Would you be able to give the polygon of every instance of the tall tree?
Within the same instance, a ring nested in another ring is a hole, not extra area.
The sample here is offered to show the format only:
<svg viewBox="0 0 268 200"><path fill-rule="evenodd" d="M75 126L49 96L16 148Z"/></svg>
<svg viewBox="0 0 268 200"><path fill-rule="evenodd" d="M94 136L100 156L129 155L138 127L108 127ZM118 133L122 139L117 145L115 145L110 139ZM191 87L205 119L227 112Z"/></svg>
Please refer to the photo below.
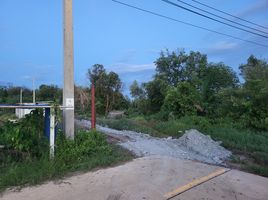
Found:
<svg viewBox="0 0 268 200"><path fill-rule="evenodd" d="M144 89L140 86L139 85L137 81L135 79L134 81L130 87L130 93L133 98L137 99L141 99L145 97L145 93Z"/></svg>
<svg viewBox="0 0 268 200"><path fill-rule="evenodd" d="M108 114L108 112L115 108L118 108L118 104L119 100L122 101L122 99L120 99L125 97L121 94L122 84L122 83L119 77L115 72L111 72L107 73L103 65L98 64L94 64L92 68L88 70L88 77L91 82L95 85L96 96L97 104L96 102L97 110L98 112L102 114Z"/></svg>
<svg viewBox="0 0 268 200"><path fill-rule="evenodd" d="M246 123L251 126L256 128L263 129L268 129L268 106L267 108L268 102L268 64L265 60L259 59L253 56L250 56L247 61L247 63L240 66L241 73L245 81L243 88L245 95L244 101L247 109L247 114L244 118Z"/></svg>

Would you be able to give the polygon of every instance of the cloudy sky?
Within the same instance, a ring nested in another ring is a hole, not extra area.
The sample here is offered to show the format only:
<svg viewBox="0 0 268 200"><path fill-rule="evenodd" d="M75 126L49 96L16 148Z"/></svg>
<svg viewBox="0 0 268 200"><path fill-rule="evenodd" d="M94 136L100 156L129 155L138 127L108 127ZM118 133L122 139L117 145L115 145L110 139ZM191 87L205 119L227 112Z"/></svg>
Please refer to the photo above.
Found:
<svg viewBox="0 0 268 200"><path fill-rule="evenodd" d="M74 44L75 82L79 85L89 85L86 76L87 69L96 63L103 64L108 71L118 72L125 85L125 92L128 88L130 83L135 79L141 82L149 81L154 73L154 62L158 57L160 51L166 49L173 50L180 49L199 51L208 55L209 62L224 62L238 72L238 68L241 63L245 63L249 55L253 54L261 58L268 59L268 48L213 33L173 21L148 14L116 3L111 0L73 0L74 24ZM0 83L10 82L18 86L26 86L31 87L33 77L35 77L37 85L44 84L55 84L62 86L63 63L62 0L0 0ZM179 20L227 34L243 39L259 43L268 46L268 39L238 30L218 23L173 6L167 4L160 0L120 0L120 1ZM214 7L259 24L268 26L268 0L199 0L202 2ZM195 6L201 7L200 5L190 0L183 0ZM267 33L268 29L253 26ZM175 0L170 0L176 3L180 3Z"/></svg>

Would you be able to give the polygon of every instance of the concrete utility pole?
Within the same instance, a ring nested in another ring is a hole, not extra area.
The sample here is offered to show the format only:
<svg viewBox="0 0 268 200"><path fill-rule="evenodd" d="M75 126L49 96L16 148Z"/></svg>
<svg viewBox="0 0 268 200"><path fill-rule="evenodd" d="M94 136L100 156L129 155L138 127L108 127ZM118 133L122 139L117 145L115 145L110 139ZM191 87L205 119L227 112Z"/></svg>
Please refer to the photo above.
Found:
<svg viewBox="0 0 268 200"><path fill-rule="evenodd" d="M23 90L24 89L20 88L20 104L22 104L22 96Z"/></svg>
<svg viewBox="0 0 268 200"><path fill-rule="evenodd" d="M63 0L63 4L64 26L64 75L63 96L63 106L67 106L70 107L63 110L63 127L65 135L69 138L74 139L74 74L73 53L73 35L72 14L72 0Z"/></svg>
<svg viewBox="0 0 268 200"><path fill-rule="evenodd" d="M36 99L35 95L36 97L35 92L35 79L34 76L32 81L34 82L32 82L33 88L33 103L35 104L36 103L35 99Z"/></svg>

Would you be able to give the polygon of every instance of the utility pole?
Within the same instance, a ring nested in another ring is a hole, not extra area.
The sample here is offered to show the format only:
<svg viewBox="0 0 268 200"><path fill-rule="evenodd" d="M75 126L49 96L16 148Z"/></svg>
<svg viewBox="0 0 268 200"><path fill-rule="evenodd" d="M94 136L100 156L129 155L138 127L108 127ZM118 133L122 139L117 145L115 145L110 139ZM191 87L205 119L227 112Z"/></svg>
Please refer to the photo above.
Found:
<svg viewBox="0 0 268 200"><path fill-rule="evenodd" d="M73 44L73 36L72 13L72 0L63 0L63 4L64 30L63 29L64 35L64 73L63 96L63 106L69 107L64 109L63 110L63 129L66 136L67 137L71 139L74 139L74 77Z"/></svg>
<svg viewBox="0 0 268 200"><path fill-rule="evenodd" d="M34 100L36 99L35 94L35 80L34 76L32 81L33 89L32 87L33 91L33 103L34 105L36 101Z"/></svg>
<svg viewBox="0 0 268 200"><path fill-rule="evenodd" d="M23 90L21 86L20 91L20 104L22 104L22 96Z"/></svg>

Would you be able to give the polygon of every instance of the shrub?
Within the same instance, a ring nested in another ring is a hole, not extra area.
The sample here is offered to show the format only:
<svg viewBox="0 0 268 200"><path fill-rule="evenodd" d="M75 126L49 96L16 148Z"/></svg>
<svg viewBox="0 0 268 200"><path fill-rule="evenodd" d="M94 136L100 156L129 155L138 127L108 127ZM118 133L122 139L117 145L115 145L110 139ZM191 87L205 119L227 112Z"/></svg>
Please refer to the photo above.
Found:
<svg viewBox="0 0 268 200"><path fill-rule="evenodd" d="M44 136L44 128L43 110L38 109L33 111L28 115L27 115L17 123L9 122L5 123L0 132L0 142L7 147L5 148L16 150L14 151L22 152L26 153L32 156L39 156L48 149L48 143Z"/></svg>
<svg viewBox="0 0 268 200"><path fill-rule="evenodd" d="M201 104L199 103L200 97L195 87L188 82L182 82L177 85L177 87L170 87L165 97L164 103L162 107L162 110L168 113L171 113L170 117L174 119L176 117L180 117L188 115L192 115L197 113L197 110L195 106Z"/></svg>
<svg viewBox="0 0 268 200"><path fill-rule="evenodd" d="M123 161L127 161L131 158L131 154L115 146L108 144L105 137L102 134L95 131L78 131L75 137L75 140L66 139L62 133L59 134L56 139L56 150L54 160L49 160L47 151L40 157L30 157L19 162L10 161L6 160L6 162L0 162L0 191L8 187L29 184L34 184L39 183L45 180L61 177L67 173L79 170L89 170L96 167L107 166Z"/></svg>

